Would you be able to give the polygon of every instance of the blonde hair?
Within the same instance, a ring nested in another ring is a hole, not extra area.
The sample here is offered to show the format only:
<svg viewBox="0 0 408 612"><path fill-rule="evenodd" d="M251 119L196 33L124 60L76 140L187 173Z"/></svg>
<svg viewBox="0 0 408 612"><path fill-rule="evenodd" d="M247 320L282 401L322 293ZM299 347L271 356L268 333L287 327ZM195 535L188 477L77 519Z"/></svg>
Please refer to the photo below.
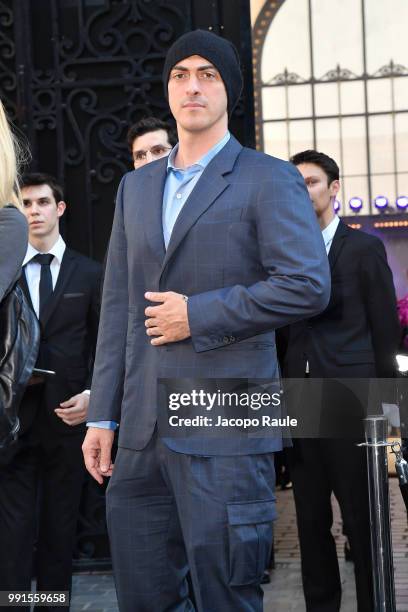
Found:
<svg viewBox="0 0 408 612"><path fill-rule="evenodd" d="M21 195L18 183L18 160L20 156L21 148L17 140L11 131L4 107L0 99L0 209L7 204L13 204L21 208Z"/></svg>

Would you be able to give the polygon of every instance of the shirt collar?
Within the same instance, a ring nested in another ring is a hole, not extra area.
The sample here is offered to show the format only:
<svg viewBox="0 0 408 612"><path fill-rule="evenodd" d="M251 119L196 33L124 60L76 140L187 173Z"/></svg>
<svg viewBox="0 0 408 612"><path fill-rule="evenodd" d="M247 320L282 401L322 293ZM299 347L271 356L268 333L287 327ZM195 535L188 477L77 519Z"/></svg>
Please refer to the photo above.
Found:
<svg viewBox="0 0 408 612"><path fill-rule="evenodd" d="M323 239L326 246L333 240L336 231L339 223L340 221L339 216L335 215L331 222L322 231Z"/></svg>
<svg viewBox="0 0 408 612"><path fill-rule="evenodd" d="M180 168L175 165L175 161L179 146L178 143L175 146L171 151L168 157L167 168L167 172L172 171L184 172L189 171L192 169L198 169L203 170L225 145L226 145L230 138L230 133L231 132L227 131L224 137L217 143L203 156L198 161L184 169Z"/></svg>
<svg viewBox="0 0 408 612"><path fill-rule="evenodd" d="M66 248L66 245L60 234L58 238L52 248L47 253L54 255L54 257L61 266L62 259ZM25 258L23 262L23 266L30 262L33 258L36 255L41 252L36 249L29 243L28 246Z"/></svg>

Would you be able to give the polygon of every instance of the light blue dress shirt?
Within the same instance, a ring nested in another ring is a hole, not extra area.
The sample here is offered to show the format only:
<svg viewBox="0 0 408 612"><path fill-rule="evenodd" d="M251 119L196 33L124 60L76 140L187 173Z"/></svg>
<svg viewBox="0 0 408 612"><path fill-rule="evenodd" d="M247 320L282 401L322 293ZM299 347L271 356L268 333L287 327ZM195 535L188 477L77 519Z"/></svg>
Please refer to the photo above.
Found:
<svg viewBox="0 0 408 612"><path fill-rule="evenodd" d="M167 176L164 191L162 216L163 234L166 250L170 240L171 234L179 214L206 167L210 162L226 144L230 138L230 134L228 130L224 137L213 147L198 161L194 164L184 169L179 168L175 165L175 161L178 150L178 143L172 150L168 158L167 169Z"/></svg>
<svg viewBox="0 0 408 612"><path fill-rule="evenodd" d="M230 139L230 133L228 130L224 137L201 158L198 162L184 169L175 167L175 161L178 150L178 145L177 143L168 156L167 171L167 175L164 189L162 215L163 236L166 249L170 240L172 232L178 216L188 198L208 164L217 155ZM119 425L113 421L98 421L96 422L88 422L86 426L115 430Z"/></svg>

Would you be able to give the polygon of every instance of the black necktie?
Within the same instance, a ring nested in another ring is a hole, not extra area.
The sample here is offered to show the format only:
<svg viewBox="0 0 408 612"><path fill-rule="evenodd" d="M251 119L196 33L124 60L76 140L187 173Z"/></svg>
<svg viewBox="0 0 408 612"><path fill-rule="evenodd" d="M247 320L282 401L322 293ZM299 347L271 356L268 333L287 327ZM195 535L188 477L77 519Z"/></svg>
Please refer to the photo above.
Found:
<svg viewBox="0 0 408 612"><path fill-rule="evenodd" d="M51 274L50 265L55 255L49 254L38 254L31 260L40 263L41 267L41 272L39 288L39 317L41 320L44 310L44 308L53 291L52 277Z"/></svg>

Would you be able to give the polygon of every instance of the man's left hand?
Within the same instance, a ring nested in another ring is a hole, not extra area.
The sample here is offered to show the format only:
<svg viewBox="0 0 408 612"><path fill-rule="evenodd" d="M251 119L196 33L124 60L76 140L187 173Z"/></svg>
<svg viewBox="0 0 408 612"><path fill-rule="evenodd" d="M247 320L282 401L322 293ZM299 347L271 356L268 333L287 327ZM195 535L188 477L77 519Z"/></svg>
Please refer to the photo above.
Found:
<svg viewBox="0 0 408 612"><path fill-rule="evenodd" d="M55 412L62 421L68 425L72 426L80 424L86 421L87 413L89 402L89 393L80 393L61 403L59 408L55 408Z"/></svg>
<svg viewBox="0 0 408 612"><path fill-rule="evenodd" d="M191 335L188 321L187 306L187 302L184 295L173 292L146 292L145 299L160 304L155 306L150 306L145 309L145 314L147 318L145 322L147 336L154 336L151 341L151 345L158 346L187 339Z"/></svg>

